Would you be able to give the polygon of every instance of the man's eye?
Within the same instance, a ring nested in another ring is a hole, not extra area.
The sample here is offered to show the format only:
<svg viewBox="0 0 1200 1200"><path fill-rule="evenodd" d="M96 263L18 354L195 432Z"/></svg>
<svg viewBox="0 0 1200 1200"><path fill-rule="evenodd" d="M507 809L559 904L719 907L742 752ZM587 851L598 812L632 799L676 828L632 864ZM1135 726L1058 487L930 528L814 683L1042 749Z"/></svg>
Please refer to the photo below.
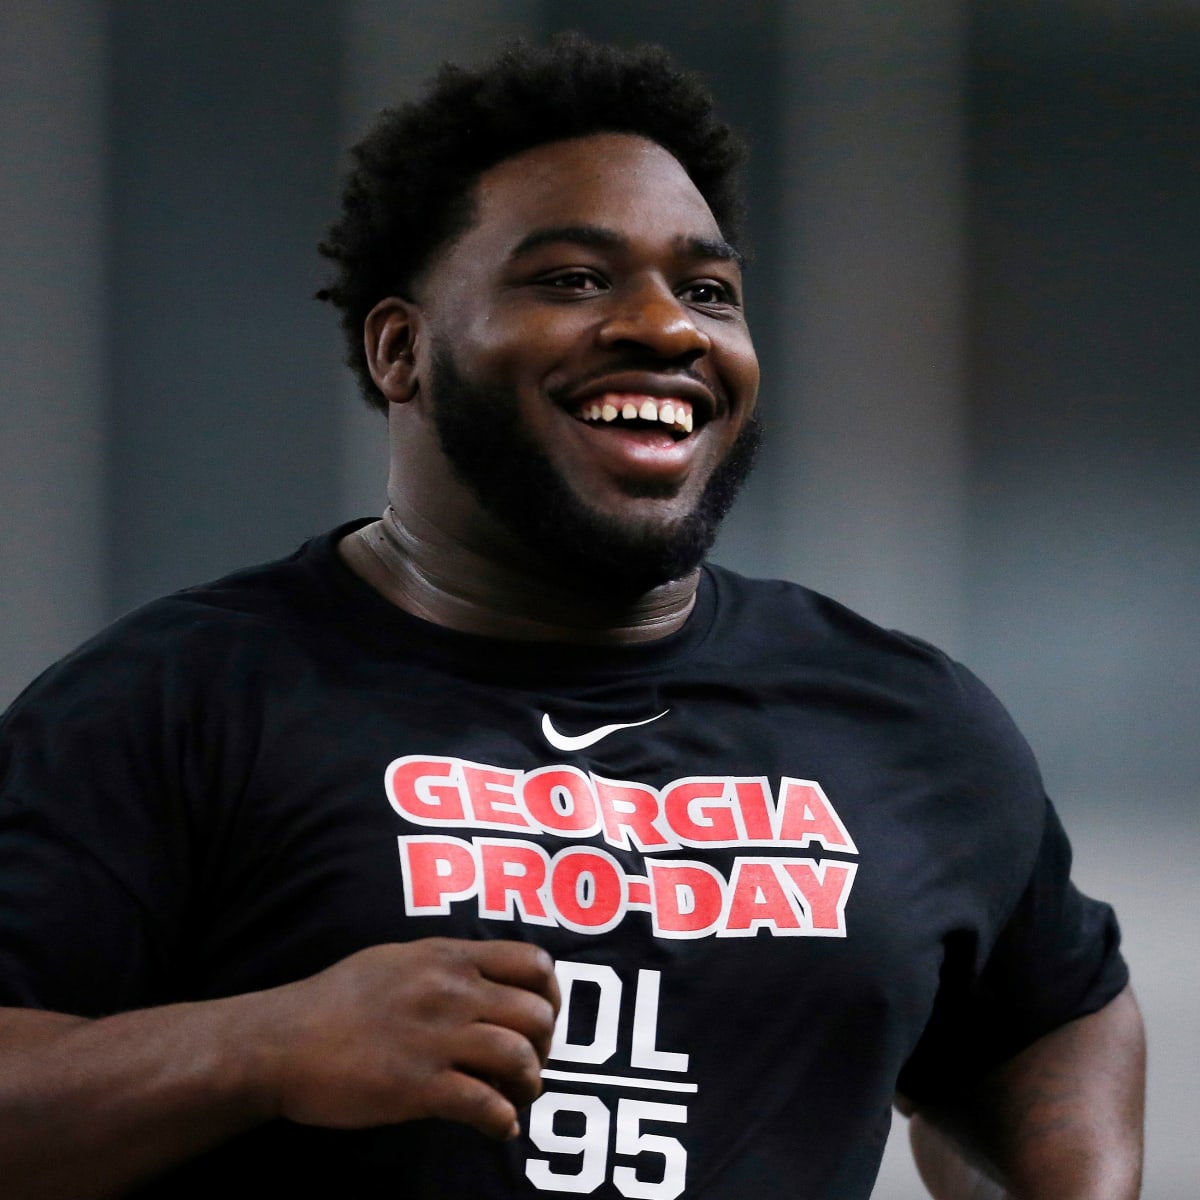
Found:
<svg viewBox="0 0 1200 1200"><path fill-rule="evenodd" d="M707 306L716 305L736 305L737 299L731 288L724 284L710 280L702 280L688 285L683 291L683 296L691 303Z"/></svg>
<svg viewBox="0 0 1200 1200"><path fill-rule="evenodd" d="M559 272L542 278L539 282L556 290L573 291L592 291L597 290L602 286L602 282L594 273L580 270L572 270Z"/></svg>

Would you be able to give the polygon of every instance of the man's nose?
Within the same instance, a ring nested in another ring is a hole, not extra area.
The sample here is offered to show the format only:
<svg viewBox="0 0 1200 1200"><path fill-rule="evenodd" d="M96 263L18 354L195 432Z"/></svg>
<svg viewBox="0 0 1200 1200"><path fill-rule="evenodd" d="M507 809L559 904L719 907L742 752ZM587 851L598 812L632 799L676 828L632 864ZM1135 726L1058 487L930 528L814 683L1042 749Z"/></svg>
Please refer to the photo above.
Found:
<svg viewBox="0 0 1200 1200"><path fill-rule="evenodd" d="M711 344L709 336L698 326L686 305L664 284L648 284L631 291L619 300L600 328L598 338L602 346L613 347L623 344L635 344L651 349L664 359L696 359L709 351Z"/></svg>

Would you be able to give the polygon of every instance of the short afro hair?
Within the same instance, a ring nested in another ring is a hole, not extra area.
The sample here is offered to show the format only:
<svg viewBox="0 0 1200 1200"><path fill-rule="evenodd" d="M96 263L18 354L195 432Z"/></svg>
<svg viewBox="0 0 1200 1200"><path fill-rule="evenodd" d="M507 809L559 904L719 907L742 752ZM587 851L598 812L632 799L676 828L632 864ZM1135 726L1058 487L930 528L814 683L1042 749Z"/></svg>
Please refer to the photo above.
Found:
<svg viewBox="0 0 1200 1200"><path fill-rule="evenodd" d="M714 114L711 95L697 78L680 68L664 49L649 44L626 50L569 33L556 36L543 48L517 39L478 71L444 63L423 98L382 112L364 138L352 149L353 163L344 183L341 217L331 226L319 252L337 264L337 276L316 295L340 308L349 364L369 405L387 410L369 374L362 335L366 315L383 297L406 296L435 253L467 228L473 218L473 187L484 170L537 145L604 132L626 132L644 137L666 148L680 163L705 199L726 239L738 242L742 207L738 171L745 156L744 142Z"/></svg>

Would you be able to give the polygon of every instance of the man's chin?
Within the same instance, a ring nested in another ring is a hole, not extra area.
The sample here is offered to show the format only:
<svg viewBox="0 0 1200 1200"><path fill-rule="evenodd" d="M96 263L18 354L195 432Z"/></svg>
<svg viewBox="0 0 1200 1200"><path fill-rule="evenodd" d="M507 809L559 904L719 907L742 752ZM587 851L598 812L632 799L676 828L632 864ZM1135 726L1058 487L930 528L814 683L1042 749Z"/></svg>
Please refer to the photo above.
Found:
<svg viewBox="0 0 1200 1200"><path fill-rule="evenodd" d="M457 373L452 356L441 347L435 355L434 418L443 451L453 468L483 506L547 564L547 582L567 587L591 598L624 603L694 571L714 543L719 525L749 472L761 437L757 422L748 420L726 458L717 466L691 512L678 516L676 505L663 496L661 481L638 486L643 495L631 497L635 511L607 512L595 509L580 495L520 425L515 397L503 390L471 387Z"/></svg>
<svg viewBox="0 0 1200 1200"><path fill-rule="evenodd" d="M666 583L686 577L699 567L714 544L722 521L744 483L756 455L761 431L756 421L748 424L693 506L681 513L677 495L669 499L642 494L615 512L598 510L568 487L559 475L547 472L541 483L549 503L540 507L541 518L535 524L524 521L510 526L518 537L555 566L567 584L591 595L619 603L631 601Z"/></svg>
<svg viewBox="0 0 1200 1200"><path fill-rule="evenodd" d="M678 499L641 494L613 511L599 510L578 494L544 457L527 453L519 456L524 462L522 486L536 489L537 503L516 503L518 488L488 487L486 478L475 477L476 490L482 502L504 521L514 535L549 565L548 578L593 600L624 606L667 582L684 578L697 569L713 546L722 520L747 476L760 440L756 423L747 428L691 509L680 513Z"/></svg>
<svg viewBox="0 0 1200 1200"><path fill-rule="evenodd" d="M700 563L712 540L691 514L681 518L654 513L611 512L597 509L562 486L561 479L542 488L543 501L534 512L501 514L512 533L546 564L547 581L577 592L593 600L626 603L669 581L687 575Z"/></svg>

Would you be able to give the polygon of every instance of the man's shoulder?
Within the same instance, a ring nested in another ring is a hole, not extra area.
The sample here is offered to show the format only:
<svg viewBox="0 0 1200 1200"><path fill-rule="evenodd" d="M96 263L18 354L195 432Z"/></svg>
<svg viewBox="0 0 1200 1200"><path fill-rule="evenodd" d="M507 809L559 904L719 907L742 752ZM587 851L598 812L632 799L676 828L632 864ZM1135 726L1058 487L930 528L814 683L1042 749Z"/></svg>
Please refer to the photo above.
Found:
<svg viewBox="0 0 1200 1200"><path fill-rule="evenodd" d="M925 829L937 828L987 852L1015 865L1033 861L1045 815L1045 791L1033 752L1003 704L971 670L925 639L882 627L844 605L810 589L782 581L749 579L717 568L713 577L730 639L711 640L714 659L736 644L731 660L745 665L740 682L763 698L762 709L809 728L821 728L827 750L835 746L853 762L873 762L880 753L925 782L937 801L925 811Z"/></svg>
<svg viewBox="0 0 1200 1200"><path fill-rule="evenodd" d="M910 714L913 724L932 736L949 740L986 760L1017 761L1032 775L1037 774L1027 745L1002 703L969 668L932 643L920 637L880 625L827 595L789 581L753 578L710 564L718 614L708 643L712 654L803 680L808 690L841 696L854 695L866 708Z"/></svg>
<svg viewBox="0 0 1200 1200"><path fill-rule="evenodd" d="M312 539L285 557L254 565L155 599L116 619L47 669L17 698L13 710L32 703L72 704L74 698L92 695L104 699L200 687L274 654L284 645L318 636L335 604L322 583L340 531L336 530Z"/></svg>
<svg viewBox="0 0 1200 1200"><path fill-rule="evenodd" d="M789 580L751 577L712 563L706 565L717 599L717 629L725 636L739 637L773 655L798 653L809 663L829 660L876 670L887 667L952 675L962 669L949 655L930 642L909 633L880 625L830 596Z"/></svg>

